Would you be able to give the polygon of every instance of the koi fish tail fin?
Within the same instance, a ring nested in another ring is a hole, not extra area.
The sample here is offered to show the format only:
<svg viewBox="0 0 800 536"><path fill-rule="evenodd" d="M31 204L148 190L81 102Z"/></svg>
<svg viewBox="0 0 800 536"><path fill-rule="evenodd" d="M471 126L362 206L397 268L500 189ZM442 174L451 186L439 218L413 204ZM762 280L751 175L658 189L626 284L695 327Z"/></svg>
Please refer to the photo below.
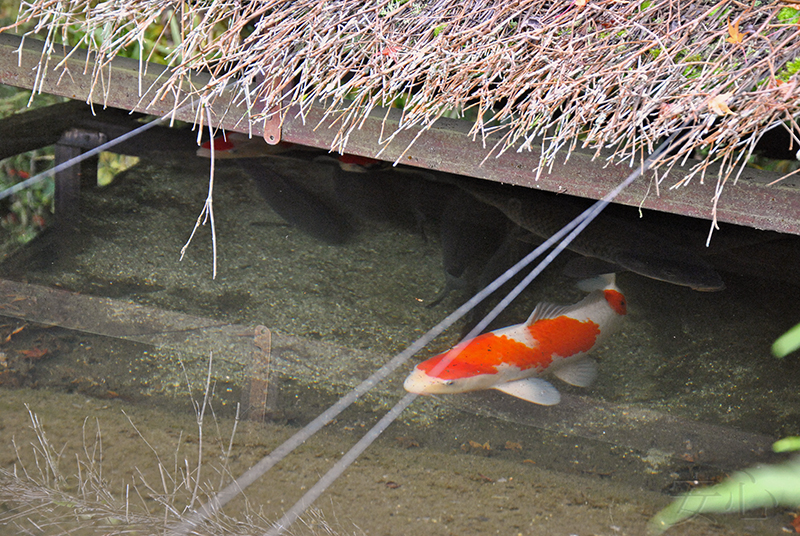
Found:
<svg viewBox="0 0 800 536"><path fill-rule="evenodd" d="M616 289L615 280L615 273L609 273L605 274L602 274L592 278L583 280L577 283L578 288L586 292L591 292L595 290Z"/></svg>

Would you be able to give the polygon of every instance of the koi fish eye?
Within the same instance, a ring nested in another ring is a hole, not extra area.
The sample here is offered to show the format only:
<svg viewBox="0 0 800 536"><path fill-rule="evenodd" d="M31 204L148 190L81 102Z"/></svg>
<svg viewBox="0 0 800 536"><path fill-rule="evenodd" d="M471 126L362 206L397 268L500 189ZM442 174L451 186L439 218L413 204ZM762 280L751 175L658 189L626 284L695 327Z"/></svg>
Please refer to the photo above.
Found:
<svg viewBox="0 0 800 536"><path fill-rule="evenodd" d="M450 386L454 384L455 383L454 380L444 380L440 383L445 386Z"/></svg>

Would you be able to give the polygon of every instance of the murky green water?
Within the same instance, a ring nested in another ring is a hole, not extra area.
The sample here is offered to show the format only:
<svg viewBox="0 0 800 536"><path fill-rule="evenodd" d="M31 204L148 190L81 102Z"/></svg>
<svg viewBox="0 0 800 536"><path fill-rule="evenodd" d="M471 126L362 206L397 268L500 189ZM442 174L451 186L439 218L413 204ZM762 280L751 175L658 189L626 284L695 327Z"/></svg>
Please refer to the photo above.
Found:
<svg viewBox="0 0 800 536"><path fill-rule="evenodd" d="M59 472L75 475L77 461L93 454L98 423L101 432L103 477L113 508L146 509L162 524L165 511L147 493L164 493L179 511L192 494L180 486L180 476L196 468L199 437L193 403L202 400L211 344L216 344L212 366L214 415L206 414L203 429L203 481L214 488L246 469L462 303L466 296L455 292L436 308L423 307L443 286L441 245L432 223L417 228L384 222L362 223L349 243L328 246L288 225L261 200L248 178L233 167L218 169L214 198L219 276L211 279L211 236L207 225L199 229L182 262L178 257L207 195L207 160L154 157L106 189L84 193L82 227L65 246L26 258L10 279L81 294L32 295L19 286L2 296L0 392L0 469L13 470L20 457L35 474L35 440L26 406L39 416L49 442L61 456ZM617 280L629 300L629 315L620 333L596 353L602 364L597 382L587 390L556 384L566 397L562 405L544 409L493 392L418 400L316 504L320 512L296 533L321 533L328 524L338 534L641 534L649 517L671 500L667 493L688 489L694 481L713 481L731 470L774 459L766 451L772 439L800 433L800 365L796 356L778 360L768 354L771 342L800 319L800 288L795 284L798 241L765 235L724 242L728 227L722 225L720 254L710 257L728 285L722 293L702 293L624 273ZM248 504L238 501L225 511L243 521L248 511L274 521L404 394L401 385L411 363L348 410L246 492ZM256 324L273 330L272 357L280 386L274 422L239 422L227 456L235 410L248 375ZM66 526L84 526L84 533L102 533L109 518L131 523L123 514L75 516L76 506L62 499L36 498L29 488L17 494L28 504L58 500L55 510L36 510L14 518L18 505L0 502L1 533L15 534L50 516ZM694 520L673 530L673 534L775 534L792 519L777 509ZM497 327L522 321L539 301L575 303L583 294L560 273L566 258L547 271L496 322ZM311 164L299 171L324 189L330 165ZM456 325L424 352L428 356L456 342L461 326ZM686 221L667 220L668 232L692 228ZM78 494L76 477L70 475L62 489ZM87 302L89 296L110 297L112 302ZM227 525L214 531L241 531L243 526ZM158 460L171 476L162 481Z"/></svg>

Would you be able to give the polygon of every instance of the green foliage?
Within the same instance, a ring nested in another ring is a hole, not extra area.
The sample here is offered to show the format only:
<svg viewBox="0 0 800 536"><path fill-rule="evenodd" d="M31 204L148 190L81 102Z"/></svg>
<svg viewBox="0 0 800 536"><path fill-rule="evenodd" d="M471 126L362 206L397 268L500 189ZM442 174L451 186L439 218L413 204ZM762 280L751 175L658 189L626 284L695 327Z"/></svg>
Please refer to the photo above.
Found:
<svg viewBox="0 0 800 536"><path fill-rule="evenodd" d="M782 464L758 467L735 473L719 484L710 487L696 488L689 493L681 496L651 519L648 525L650 534L661 534L675 524L695 515L707 513L739 513L756 508L768 508L780 506L797 507L800 503L800 457L796 457ZM782 357L800 347L800 323L778 339L773 346L773 352L777 357ZM787 452L800 450L800 437L793 436L779 440L773 444L773 451L778 452Z"/></svg>
<svg viewBox="0 0 800 536"><path fill-rule="evenodd" d="M178 14L173 10L166 10L156 22L147 26L140 37L123 49L117 55L162 64L175 64L187 59L176 53L182 42L182 34ZM88 34L85 26L81 24L73 24L68 27L66 32L67 38L65 44L72 46L84 46L90 42L99 45L108 41L112 38L116 41L122 41L131 36L134 27L112 27L107 25ZM226 30L226 23L220 22L215 27L217 36ZM199 15L195 15L194 22L195 26L200 23Z"/></svg>
<svg viewBox="0 0 800 536"><path fill-rule="evenodd" d="M383 17L387 16L406 4L411 0L394 0L389 2L386 7L379 12L379 16ZM421 13L423 8L424 8L424 4L413 2L412 1L411 8L413 14L417 14Z"/></svg>
<svg viewBox="0 0 800 536"><path fill-rule="evenodd" d="M0 227L3 231L0 235L3 239L0 243L0 258L9 251L29 241L44 228L51 217L54 188L53 180L49 179L0 202ZM53 149L41 149L19 155L0 161L0 192L35 174L50 167L53 159ZM19 90L8 86L0 86L0 118L25 110L31 98L31 92ZM64 100L50 95L37 95L33 101L31 108L50 105Z"/></svg>
<svg viewBox="0 0 800 536"><path fill-rule="evenodd" d="M787 81L791 77L800 71L800 58L795 58L797 59L787 62L783 69L776 74L776 78L780 80Z"/></svg>
<svg viewBox="0 0 800 536"><path fill-rule="evenodd" d="M704 62L703 57L698 54L694 54L683 59L683 63L687 65L683 72L683 74L686 78L693 79L699 78L703 71L701 65ZM693 63L697 63L699 65L690 65Z"/></svg>
<svg viewBox="0 0 800 536"><path fill-rule="evenodd" d="M733 10L731 7L726 6L726 3L722 2L724 3L719 3L719 5L710 11L710 17L717 17L718 20L723 20L727 18Z"/></svg>
<svg viewBox="0 0 800 536"><path fill-rule="evenodd" d="M800 437L796 436L791 436L778 441L773 444L773 451L780 453L800 450Z"/></svg>
<svg viewBox="0 0 800 536"><path fill-rule="evenodd" d="M800 10L794 8L788 7L784 7L779 10L777 15L777 19L782 23L789 24L795 24L800 22Z"/></svg>
<svg viewBox="0 0 800 536"><path fill-rule="evenodd" d="M695 515L707 513L738 513L757 508L770 508L779 506L794 507L800 505L800 458L796 458L782 464L753 468L735 473L721 483L710 487L699 488L679 497L670 505L658 513L648 524L650 534L661 534L676 523Z"/></svg>
<svg viewBox="0 0 800 536"><path fill-rule="evenodd" d="M779 11L776 17L782 24L792 25L800 23L800 10L789 7L782 7ZM775 76L778 80L787 81L794 75L800 72L800 58L797 58L791 61L788 61L785 65Z"/></svg>
<svg viewBox="0 0 800 536"><path fill-rule="evenodd" d="M15 22L17 14L19 11L20 0L0 0L0 26L7 26L12 24Z"/></svg>
<svg viewBox="0 0 800 536"><path fill-rule="evenodd" d="M138 22L132 18L106 24L101 27L88 25L81 14L69 20L79 19L77 23L65 24L65 31L54 33L51 37L59 44L86 48L90 45L102 49L104 44L129 43L122 48L111 47L115 55L161 64L176 65L203 51L182 49L183 38L206 22L204 13L192 12L183 15L177 9L164 9L159 16L141 30ZM0 0L0 26L13 24L17 19L21 3L17 0L8 1ZM222 18L213 25L210 35L213 40L228 29L228 21ZM34 22L21 23L15 30L18 34L33 31ZM251 25L246 25L241 32L243 38L254 30ZM29 5L23 5L21 14L24 19L28 10L34 9ZM205 59L213 60L213 56Z"/></svg>
<svg viewBox="0 0 800 536"><path fill-rule="evenodd" d="M785 333L775 341L772 347L772 352L776 357L781 358L794 351L800 348L800 324L798 324Z"/></svg>
<svg viewBox="0 0 800 536"><path fill-rule="evenodd" d="M9 198L0 201L0 258L20 246L31 240L49 224L53 214L54 180L50 178L17 193ZM0 161L0 192L52 166L54 152L52 148L44 148L18 155ZM107 153L100 153L98 169L98 184L103 185L110 183L116 174L127 169L138 162L139 158ZM5 86L0 86L0 118L26 111L32 93ZM40 95L34 99L32 108L51 105L64 100L50 95Z"/></svg>
<svg viewBox="0 0 800 536"><path fill-rule="evenodd" d="M117 175L136 165L140 161L139 157L122 155L108 152L101 152L98 159L97 174L97 184L100 186L105 186L111 183Z"/></svg>
<svg viewBox="0 0 800 536"><path fill-rule="evenodd" d="M52 179L30 187L3 201L0 207L0 226L6 235L0 245L0 258L9 251L31 240L44 228L51 217L54 192L54 183ZM0 192L27 178L36 172L48 167L52 159L52 150L38 150L16 156L0 161Z"/></svg>

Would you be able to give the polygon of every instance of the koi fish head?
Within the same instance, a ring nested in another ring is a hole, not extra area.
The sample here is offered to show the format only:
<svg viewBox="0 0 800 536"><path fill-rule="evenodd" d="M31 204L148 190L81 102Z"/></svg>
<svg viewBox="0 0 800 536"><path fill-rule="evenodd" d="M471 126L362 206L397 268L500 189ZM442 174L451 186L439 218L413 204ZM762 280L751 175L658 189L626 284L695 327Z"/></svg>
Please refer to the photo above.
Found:
<svg viewBox="0 0 800 536"><path fill-rule="evenodd" d="M405 390L411 393L422 394L453 394L461 391L456 390L455 382L451 380L444 380L430 376L419 368L415 368L413 372L407 377L403 385Z"/></svg>
<svg viewBox="0 0 800 536"><path fill-rule="evenodd" d="M448 351L415 366L414 370L405 380L404 387L408 392L420 394L453 394L491 388L497 383L497 379L500 369L515 368L502 364L498 366L489 366L456 357L451 360ZM442 365L445 360L450 361L446 366Z"/></svg>

